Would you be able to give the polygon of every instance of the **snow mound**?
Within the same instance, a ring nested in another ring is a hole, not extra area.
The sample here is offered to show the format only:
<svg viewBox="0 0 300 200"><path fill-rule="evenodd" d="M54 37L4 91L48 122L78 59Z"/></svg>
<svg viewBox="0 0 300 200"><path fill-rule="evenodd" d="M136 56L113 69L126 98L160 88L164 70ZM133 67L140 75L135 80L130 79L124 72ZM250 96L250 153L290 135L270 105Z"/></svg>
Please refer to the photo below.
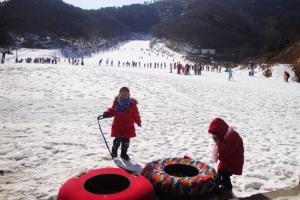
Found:
<svg viewBox="0 0 300 200"><path fill-rule="evenodd" d="M290 75L290 80L294 81L298 81L296 75L295 76L295 71L293 70L293 66L285 64L278 64L273 66L272 67L272 77L274 77L274 78L283 80L284 73L285 71L289 73Z"/></svg>

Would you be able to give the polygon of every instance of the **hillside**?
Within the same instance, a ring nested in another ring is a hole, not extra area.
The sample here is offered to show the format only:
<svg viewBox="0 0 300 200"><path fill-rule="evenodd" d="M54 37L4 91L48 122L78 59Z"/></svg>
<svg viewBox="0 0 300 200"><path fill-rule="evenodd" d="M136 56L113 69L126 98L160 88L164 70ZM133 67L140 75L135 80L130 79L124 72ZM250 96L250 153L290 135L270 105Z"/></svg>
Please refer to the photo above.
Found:
<svg viewBox="0 0 300 200"><path fill-rule="evenodd" d="M118 35L122 30L116 27L116 23L109 17L102 15L97 21L94 16L94 15L81 9L64 3L60 0L53 0L49 1L45 0L24 0L20 1L16 0L11 0L1 6L1 15L4 16L8 26L11 31L21 34L26 33L38 34L40 35L52 33L61 36L84 37L88 38L94 35L102 36L106 37ZM110 35L107 31L103 31L108 28L111 30Z"/></svg>
<svg viewBox="0 0 300 200"><path fill-rule="evenodd" d="M299 38L300 28L300 2L295 0L282 1L278 0L263 0L259 1L249 0L240 1L228 0L189 0L187 6L182 14L171 22L158 25L153 28L153 33L159 36L180 42L185 42L196 48L215 48L219 54L225 54L229 58L232 53L238 62L245 58L267 52L279 52Z"/></svg>
<svg viewBox="0 0 300 200"><path fill-rule="evenodd" d="M300 80L300 41L297 41L283 50L283 51L276 55L266 60L267 63L289 63L294 65L294 69L297 77L298 77L298 80Z"/></svg>
<svg viewBox="0 0 300 200"><path fill-rule="evenodd" d="M300 65L300 40L295 42L291 45L290 45L283 50L283 51L276 55L268 59L265 60L268 62L273 62L271 63L280 62L290 63L296 65Z"/></svg>
<svg viewBox="0 0 300 200"><path fill-rule="evenodd" d="M158 22L158 16L155 18L155 13L153 8L146 5L138 5L124 6L121 8L107 8L96 10L84 10L65 3L61 0L21 0L12 0L0 4L1 33L8 40L7 33L10 33L15 42L18 37L25 37L25 40L37 40L41 38L50 36L54 40L58 38L69 39L81 39L86 41L92 41L102 39L113 39L127 35L132 32L147 33L154 24ZM29 44L27 47L31 47Z"/></svg>
<svg viewBox="0 0 300 200"><path fill-rule="evenodd" d="M11 0L6 3L0 3L0 46L15 46L15 42L24 37L31 41L20 45L28 47L42 47L39 42L50 36L54 44L64 46L66 40L69 45L77 43L72 40L81 40L79 48L87 48L97 50L98 46L104 47L109 45L104 42L121 40L131 33L152 34L156 37L165 39L171 42L188 45L197 52L203 48L216 49L215 61L232 61L241 62L250 57L257 57L267 55L277 55L300 39L300 0L245 0L241 1L231 0L162 0L149 4L124 6L119 8L106 8L95 10L84 10L67 4L60 0ZM279 62L286 62L285 57L279 56ZM83 47L88 43L94 44ZM200 53L195 53L196 58Z"/></svg>

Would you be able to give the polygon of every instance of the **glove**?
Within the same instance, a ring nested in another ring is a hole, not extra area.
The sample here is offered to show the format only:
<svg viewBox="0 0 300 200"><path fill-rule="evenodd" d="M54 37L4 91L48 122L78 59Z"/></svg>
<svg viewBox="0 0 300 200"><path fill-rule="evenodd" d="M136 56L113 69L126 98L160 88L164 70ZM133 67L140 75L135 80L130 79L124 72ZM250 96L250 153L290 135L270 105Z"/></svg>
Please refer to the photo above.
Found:
<svg viewBox="0 0 300 200"><path fill-rule="evenodd" d="M140 127L142 127L142 125L140 124L137 125Z"/></svg>
<svg viewBox="0 0 300 200"><path fill-rule="evenodd" d="M108 118L109 114L108 112L104 112L103 114L103 118Z"/></svg>

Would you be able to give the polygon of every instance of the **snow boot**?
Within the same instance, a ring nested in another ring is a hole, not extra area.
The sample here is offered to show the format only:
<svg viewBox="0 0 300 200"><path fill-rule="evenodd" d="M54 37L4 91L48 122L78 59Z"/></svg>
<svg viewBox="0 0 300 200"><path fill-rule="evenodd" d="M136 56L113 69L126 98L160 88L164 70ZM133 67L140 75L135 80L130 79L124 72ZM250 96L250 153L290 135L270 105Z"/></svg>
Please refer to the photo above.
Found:
<svg viewBox="0 0 300 200"><path fill-rule="evenodd" d="M114 158L118 157L118 156L117 152L119 147L121 143L121 139L119 138L115 138L113 142L112 153L112 157Z"/></svg>
<svg viewBox="0 0 300 200"><path fill-rule="evenodd" d="M127 161L131 160L130 159L127 153L126 155L125 152L123 155L121 152L121 158Z"/></svg>
<svg viewBox="0 0 300 200"><path fill-rule="evenodd" d="M112 150L112 156L113 158L117 158L118 157L117 150L117 149L113 147Z"/></svg>
<svg viewBox="0 0 300 200"><path fill-rule="evenodd" d="M130 161L130 159L127 153L129 146L130 139L129 141L129 139L127 140L123 140L121 148L122 148L121 151L121 158L128 161L129 159Z"/></svg>

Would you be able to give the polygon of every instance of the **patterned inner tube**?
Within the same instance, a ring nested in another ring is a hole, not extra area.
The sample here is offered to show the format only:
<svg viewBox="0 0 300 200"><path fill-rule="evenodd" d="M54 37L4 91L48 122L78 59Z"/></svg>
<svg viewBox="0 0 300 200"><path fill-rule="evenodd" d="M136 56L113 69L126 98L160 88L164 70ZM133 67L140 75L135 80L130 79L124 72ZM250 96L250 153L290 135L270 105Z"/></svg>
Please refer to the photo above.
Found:
<svg viewBox="0 0 300 200"><path fill-rule="evenodd" d="M156 190L158 192L163 194L178 195L192 196L197 195L204 195L210 193L214 189L216 185L214 181L217 175L216 171L208 165L199 161L193 160L187 157L182 158L171 158L160 160L154 161L150 163L143 169L142 174L144 176L150 181Z"/></svg>

